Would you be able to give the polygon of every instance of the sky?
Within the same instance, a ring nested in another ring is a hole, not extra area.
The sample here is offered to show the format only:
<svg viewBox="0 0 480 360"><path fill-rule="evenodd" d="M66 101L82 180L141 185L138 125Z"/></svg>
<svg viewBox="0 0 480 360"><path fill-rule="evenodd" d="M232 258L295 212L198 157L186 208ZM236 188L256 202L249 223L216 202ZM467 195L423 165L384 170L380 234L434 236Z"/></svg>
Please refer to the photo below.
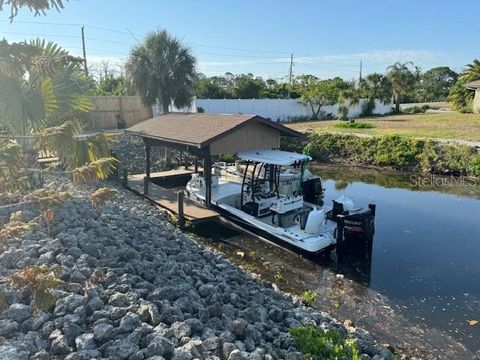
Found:
<svg viewBox="0 0 480 360"><path fill-rule="evenodd" d="M74 54L81 56L81 25L85 26L87 62L92 70L98 69L103 61L107 61L111 69L120 66L128 57L129 51L149 32L164 28L190 46L197 59L198 70L208 76L232 73L249 73L266 78L287 79L291 56L293 52L293 75L312 74L325 78L340 76L349 80L358 78L361 61L363 73L384 72L388 66L396 62L412 61L424 70L437 66L446 65L457 71L479 56L480 0L303 0L292 1L280 0L201 0L70 0L60 13L50 9L45 16L35 17L26 9L22 9L11 24L7 6L0 14L0 38L17 41L39 37L54 41Z"/></svg>

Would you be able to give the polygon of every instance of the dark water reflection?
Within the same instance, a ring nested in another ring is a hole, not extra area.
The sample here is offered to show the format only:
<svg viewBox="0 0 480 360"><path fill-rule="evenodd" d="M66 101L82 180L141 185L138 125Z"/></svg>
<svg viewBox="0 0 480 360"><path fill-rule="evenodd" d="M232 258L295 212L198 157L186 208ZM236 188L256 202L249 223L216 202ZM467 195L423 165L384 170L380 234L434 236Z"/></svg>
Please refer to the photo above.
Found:
<svg viewBox="0 0 480 360"><path fill-rule="evenodd" d="M276 283L285 290L300 293L306 289L314 289L318 295L317 307L328 311L340 319L351 319L374 334L380 341L395 344L404 352L424 358L455 359L471 359L476 351L480 350L480 325L469 326L468 320L480 320L480 186L472 186L471 182L460 183L456 180L426 179L425 184L438 183L432 186L417 187L418 179L399 172L334 165L316 165L310 169L323 177L327 203L341 195L351 197L357 205L365 205L372 202L377 204L376 230L370 261L353 259L342 265L328 259L306 259L243 234L224 232L210 227L204 235L211 238L225 238L229 243L219 246L232 260Z"/></svg>
<svg viewBox="0 0 480 360"><path fill-rule="evenodd" d="M388 297L406 316L420 319L426 324L451 335L474 351L480 349L480 327L469 325L468 320L480 319L480 213L480 186L474 186L472 181L444 178L428 178L422 182L433 186L420 187L416 177L394 173L385 174L377 170L354 169L338 166L318 166L311 170L321 174L325 181L327 202L341 195L349 196L359 204L375 201L377 205L376 231L373 249L369 287Z"/></svg>

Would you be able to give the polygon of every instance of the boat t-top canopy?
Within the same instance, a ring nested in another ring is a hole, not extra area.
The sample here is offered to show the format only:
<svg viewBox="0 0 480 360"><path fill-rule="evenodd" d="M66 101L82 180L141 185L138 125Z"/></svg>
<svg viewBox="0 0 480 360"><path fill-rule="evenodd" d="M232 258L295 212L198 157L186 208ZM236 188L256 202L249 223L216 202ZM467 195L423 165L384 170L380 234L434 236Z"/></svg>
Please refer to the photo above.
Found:
<svg viewBox="0 0 480 360"><path fill-rule="evenodd" d="M309 156L302 154L291 152L276 150L255 150L253 151L244 151L238 153L238 157L243 160L251 161L260 163L264 163L273 165L288 166L292 165L296 163L311 160Z"/></svg>

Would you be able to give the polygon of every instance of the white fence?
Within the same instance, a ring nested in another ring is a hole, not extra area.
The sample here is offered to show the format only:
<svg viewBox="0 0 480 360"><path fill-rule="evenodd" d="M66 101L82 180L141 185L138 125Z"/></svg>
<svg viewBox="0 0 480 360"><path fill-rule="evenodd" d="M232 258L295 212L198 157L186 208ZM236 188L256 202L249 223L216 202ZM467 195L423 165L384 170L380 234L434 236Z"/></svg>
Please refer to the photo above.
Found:
<svg viewBox="0 0 480 360"><path fill-rule="evenodd" d="M191 110L195 110L201 108L208 113L248 114L252 114L257 115L277 121L285 121L294 120L303 117L308 117L312 114L310 106L300 100L294 99L196 99L195 104ZM385 114L392 111L392 103L385 104L376 100L374 114ZM351 109L349 113L349 117L356 117L360 115L362 107L366 100L361 100L359 104ZM322 107L322 111L337 116L338 105Z"/></svg>

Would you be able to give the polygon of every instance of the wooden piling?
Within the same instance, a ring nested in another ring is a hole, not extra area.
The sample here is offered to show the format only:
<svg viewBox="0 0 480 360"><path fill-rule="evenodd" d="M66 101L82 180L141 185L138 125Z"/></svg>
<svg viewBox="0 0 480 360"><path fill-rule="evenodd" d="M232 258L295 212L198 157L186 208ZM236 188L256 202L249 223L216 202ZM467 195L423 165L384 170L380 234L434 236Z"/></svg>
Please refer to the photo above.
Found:
<svg viewBox="0 0 480 360"><path fill-rule="evenodd" d="M177 210L178 216L178 223L179 227L183 227L185 223L184 212L184 194L183 190L181 190L177 192L177 200L178 212Z"/></svg>
<svg viewBox="0 0 480 360"><path fill-rule="evenodd" d="M344 215L337 215L337 233L336 246L337 260L339 263L344 261L344 253L345 249L344 248L345 244L344 233Z"/></svg>
<svg viewBox="0 0 480 360"><path fill-rule="evenodd" d="M122 172L122 184L126 189L128 186L128 171L127 169L123 169Z"/></svg>
<svg viewBox="0 0 480 360"><path fill-rule="evenodd" d="M144 178L144 195L148 195L149 187L150 177L146 176Z"/></svg>

